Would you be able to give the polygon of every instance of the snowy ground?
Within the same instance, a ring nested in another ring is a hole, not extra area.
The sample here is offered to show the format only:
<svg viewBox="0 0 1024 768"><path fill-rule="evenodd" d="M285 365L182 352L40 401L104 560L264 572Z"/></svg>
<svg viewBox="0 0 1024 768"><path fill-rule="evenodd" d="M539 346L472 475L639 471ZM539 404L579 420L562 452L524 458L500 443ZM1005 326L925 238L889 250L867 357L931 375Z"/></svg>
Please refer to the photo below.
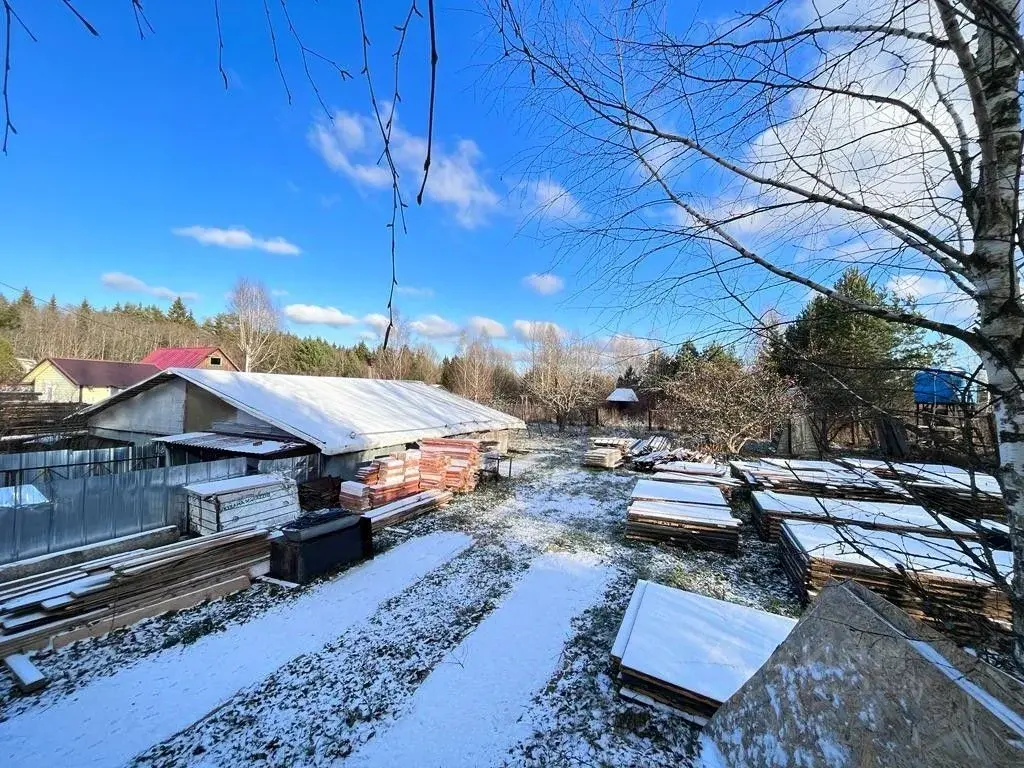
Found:
<svg viewBox="0 0 1024 768"><path fill-rule="evenodd" d="M549 435L520 441L533 452L514 461L514 480L484 485L439 511L377 536L377 558L328 581L293 591L264 583L225 600L147 621L106 637L34 655L35 663L54 681L43 693L19 697L6 677L0 677L0 764L22 764L29 745L38 765L238 766L491 765L685 766L691 763L697 735L681 719L620 698L609 673L609 650L636 579L644 578L788 615L798 612L773 550L745 525L739 556L686 552L622 539L626 502L636 477L632 472L588 470L578 465L586 441ZM132 735L114 742L113 729Z"/></svg>

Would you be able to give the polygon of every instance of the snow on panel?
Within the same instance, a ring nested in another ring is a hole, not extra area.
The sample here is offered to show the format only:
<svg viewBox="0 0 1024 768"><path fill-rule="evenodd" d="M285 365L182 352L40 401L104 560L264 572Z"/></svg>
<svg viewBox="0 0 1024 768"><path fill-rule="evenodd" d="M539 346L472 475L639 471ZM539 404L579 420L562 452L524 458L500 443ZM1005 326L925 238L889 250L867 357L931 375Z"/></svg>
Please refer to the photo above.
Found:
<svg viewBox="0 0 1024 768"><path fill-rule="evenodd" d="M651 517L673 520L688 520L712 522L718 524L732 526L740 526L740 521L732 515L731 510L728 506L682 503L643 501L636 501L630 505L629 511Z"/></svg>
<svg viewBox="0 0 1024 768"><path fill-rule="evenodd" d="M434 533L405 543L327 583L305 592L293 601L278 606L247 623L205 636L191 645L170 647L110 676L97 679L47 709L33 710L0 723L0 765L22 768L52 768L59 765L92 768L123 766L138 754L203 718L241 689L260 683L269 674L302 654L314 652L375 612L380 604L469 547L473 541L462 533Z"/></svg>
<svg viewBox="0 0 1024 768"><path fill-rule="evenodd" d="M623 667L720 702L729 698L759 669L796 624L795 620L747 607L652 583L647 584L621 659Z"/></svg>
<svg viewBox="0 0 1024 768"><path fill-rule="evenodd" d="M512 594L433 670L414 695L410 709L389 729L377 735L344 763L359 768L405 766L448 768L502 765L509 748L530 735L533 727L523 708L556 670L564 644L572 637L572 619L600 598L610 575L608 569L576 557L561 554L541 556L535 560Z"/></svg>
<svg viewBox="0 0 1024 768"><path fill-rule="evenodd" d="M644 499L686 503L724 506L728 504L720 489L716 487L699 485L688 485L676 483L639 479L632 493L632 499Z"/></svg>
<svg viewBox="0 0 1024 768"><path fill-rule="evenodd" d="M259 474L195 483L184 486L184 490L202 497L209 497L238 491L254 489L287 482L287 479L280 475L274 474Z"/></svg>
<svg viewBox="0 0 1024 768"><path fill-rule="evenodd" d="M169 372L209 391L237 408L315 445L328 455L392 446L426 437L441 437L470 432L526 428L521 420L422 382L241 372L218 370L171 368Z"/></svg>
<svg viewBox="0 0 1024 768"><path fill-rule="evenodd" d="M754 491L753 497L762 509L790 514L801 514L821 516L827 515L844 521L873 523L879 525L902 526L941 529L943 525L952 532L971 532L971 528L949 517L930 512L919 505L867 501L821 498L778 493L773 491Z"/></svg>
<svg viewBox="0 0 1024 768"><path fill-rule="evenodd" d="M917 482L932 483L957 489L968 490L974 488L983 493L1000 496L1002 492L996 478L990 475L976 472L972 475L967 470L949 465L929 464L900 463L892 465L892 470L908 479L912 479Z"/></svg>
<svg viewBox="0 0 1024 768"><path fill-rule="evenodd" d="M727 472L727 468L717 464L711 463L683 461L671 461L656 464L654 469L659 472L676 472L690 474L725 475Z"/></svg>
<svg viewBox="0 0 1024 768"><path fill-rule="evenodd" d="M898 566L920 573L929 573L983 583L991 583L992 579L969 563L961 547L966 546L983 558L983 550L979 545L914 534L904 534L866 529L855 526L845 526L840 529L827 524L787 520L782 523L783 528L805 553L821 558L840 561L870 567L882 567L896 571ZM1012 569L1012 553L993 549L991 555L1000 574L1008 575Z"/></svg>

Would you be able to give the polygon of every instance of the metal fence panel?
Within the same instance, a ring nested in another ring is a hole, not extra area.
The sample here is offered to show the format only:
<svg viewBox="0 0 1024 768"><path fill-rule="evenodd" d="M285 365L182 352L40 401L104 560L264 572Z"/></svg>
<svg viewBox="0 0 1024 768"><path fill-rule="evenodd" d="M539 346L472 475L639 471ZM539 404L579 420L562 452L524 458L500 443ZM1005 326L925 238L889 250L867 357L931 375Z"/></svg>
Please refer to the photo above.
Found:
<svg viewBox="0 0 1024 768"><path fill-rule="evenodd" d="M157 467L162 460L163 450L161 446L151 444L143 446L122 446L111 448L42 451L22 453L0 454L0 487L27 484L48 484L55 481L96 475L110 474Z"/></svg>

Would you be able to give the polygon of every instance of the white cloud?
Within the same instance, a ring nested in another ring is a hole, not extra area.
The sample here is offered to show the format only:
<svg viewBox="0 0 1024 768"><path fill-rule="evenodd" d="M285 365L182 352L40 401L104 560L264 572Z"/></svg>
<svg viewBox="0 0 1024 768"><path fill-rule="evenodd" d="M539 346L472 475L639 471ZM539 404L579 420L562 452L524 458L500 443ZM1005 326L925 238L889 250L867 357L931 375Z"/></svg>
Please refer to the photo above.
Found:
<svg viewBox="0 0 1024 768"><path fill-rule="evenodd" d="M455 323L435 314L430 314L422 317L414 321L409 324L410 329L424 337L431 338L449 338L460 334L461 328Z"/></svg>
<svg viewBox="0 0 1024 768"><path fill-rule="evenodd" d="M579 222L586 218L585 210L577 198L561 184L550 179L541 179L525 183L525 198L524 205L528 211L543 217L567 223Z"/></svg>
<svg viewBox="0 0 1024 768"><path fill-rule="evenodd" d="M400 285L395 288L397 294L411 296L411 297L428 298L435 296L432 288L426 287L421 287Z"/></svg>
<svg viewBox="0 0 1024 768"><path fill-rule="evenodd" d="M474 316L469 318L467 325L469 329L477 335L484 336L491 338L503 338L507 336L507 332L504 326L499 322L490 318L479 316Z"/></svg>
<svg viewBox="0 0 1024 768"><path fill-rule="evenodd" d="M942 277L914 274L905 274L892 277L887 284L887 288L895 294L915 301L917 309L930 318L941 321L961 325L975 318L977 309L973 300Z"/></svg>
<svg viewBox="0 0 1024 768"><path fill-rule="evenodd" d="M427 199L450 208L459 224L467 229L479 226L499 207L499 197L486 181L479 167L483 155L476 143L468 139L461 139L452 151L447 151L435 140L432 150L430 176L424 193ZM318 121L308 133L309 142L329 167L361 186L373 188L389 188L392 183L391 173L380 158L382 144L376 119L341 110L331 121ZM390 143L392 158L398 171L411 185L419 183L426 151L426 140L407 131L399 124L397 115L393 115ZM410 186L405 192L411 197L415 190Z"/></svg>
<svg viewBox="0 0 1024 768"><path fill-rule="evenodd" d="M365 315L362 319L362 322L373 329L372 336L383 335L389 324L389 318L385 315L378 313L373 313Z"/></svg>
<svg viewBox="0 0 1024 768"><path fill-rule="evenodd" d="M184 301L192 301L197 299L200 294L190 291L177 291L161 286L151 286L138 278L122 272L109 272L101 275L101 283L108 288L121 291L145 294L160 298L171 300L179 297Z"/></svg>
<svg viewBox="0 0 1024 768"><path fill-rule="evenodd" d="M279 255L299 255L302 249L282 237L263 238L252 235L247 229L239 227L223 228L194 226L172 229L172 233L179 236L191 238L204 245L213 245L221 247L236 249L256 249Z"/></svg>
<svg viewBox="0 0 1024 768"><path fill-rule="evenodd" d="M334 307L303 304L289 304L284 309L284 314L293 322L299 324L318 324L338 327L354 325L358 322L357 318Z"/></svg>
<svg viewBox="0 0 1024 768"><path fill-rule="evenodd" d="M544 334L552 331L560 337L564 337L566 334L565 330L555 323L548 321L530 321L518 319L513 322L513 328L516 334L521 340L526 341L532 340L539 337Z"/></svg>
<svg viewBox="0 0 1024 768"><path fill-rule="evenodd" d="M564 288L564 280L561 278L551 273L533 273L523 278L523 283L537 293L543 295L551 295L560 291Z"/></svg>

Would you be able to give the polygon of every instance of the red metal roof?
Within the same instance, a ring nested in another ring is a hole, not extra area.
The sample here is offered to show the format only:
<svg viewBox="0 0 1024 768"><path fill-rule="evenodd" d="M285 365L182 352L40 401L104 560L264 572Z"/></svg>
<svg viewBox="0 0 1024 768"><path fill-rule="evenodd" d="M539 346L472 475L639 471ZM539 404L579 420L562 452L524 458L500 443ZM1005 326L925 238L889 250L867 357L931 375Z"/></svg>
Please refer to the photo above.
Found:
<svg viewBox="0 0 1024 768"><path fill-rule="evenodd" d="M140 362L154 365L161 369L165 369L173 367L194 368L202 364L207 357L220 351L218 347L208 346L206 347L162 347L154 349Z"/></svg>

